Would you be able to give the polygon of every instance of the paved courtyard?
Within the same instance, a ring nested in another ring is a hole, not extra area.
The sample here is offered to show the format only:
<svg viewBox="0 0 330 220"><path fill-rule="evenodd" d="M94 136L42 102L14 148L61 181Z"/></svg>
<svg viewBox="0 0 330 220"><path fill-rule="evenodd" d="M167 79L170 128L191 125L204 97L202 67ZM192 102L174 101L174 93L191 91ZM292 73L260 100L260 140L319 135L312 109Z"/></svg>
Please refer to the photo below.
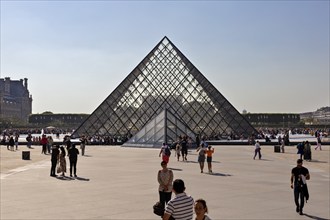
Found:
<svg viewBox="0 0 330 220"><path fill-rule="evenodd" d="M131 148L126 148L115 146L87 146L86 156L78 158L78 179L50 177L50 155L41 155L40 145L31 150L22 145L17 152L8 151L5 146L1 146L1 212L0 219L128 219L161 219L152 213L152 206L158 199L158 193L157 172L160 168L159 149ZM174 171L174 178L181 178L186 182L186 193L192 195L194 199L203 198L207 201L209 208L209 215L213 220L224 219L330 219L330 196L329 165L330 151L329 146L323 146L323 151L312 151L312 162L303 162L310 171L311 179L308 183L310 194L310 199L304 209L305 215L301 216L296 213L293 198L293 193L290 187L290 173L295 164L298 157L295 147L286 147L286 154L274 153L272 146L262 146L263 160L252 160L254 146L215 146L213 167L214 174L200 174L196 151L189 151L188 162L177 162L173 152L168 166ZM22 150L30 150L32 160L22 160Z"/></svg>

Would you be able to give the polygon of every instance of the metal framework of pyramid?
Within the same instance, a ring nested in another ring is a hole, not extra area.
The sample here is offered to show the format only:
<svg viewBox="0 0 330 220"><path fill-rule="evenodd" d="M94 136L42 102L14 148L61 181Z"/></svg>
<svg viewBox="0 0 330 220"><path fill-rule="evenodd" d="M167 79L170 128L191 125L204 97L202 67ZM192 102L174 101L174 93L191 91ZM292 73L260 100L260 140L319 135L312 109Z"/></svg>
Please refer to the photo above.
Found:
<svg viewBox="0 0 330 220"><path fill-rule="evenodd" d="M183 134L195 140L195 136L194 132L190 130L188 126L178 118L169 110L165 109L158 115L153 119L148 122L146 126L145 126L136 134L127 141L123 146L144 147L157 147L162 146L162 143L172 143L176 142L178 138L178 134Z"/></svg>
<svg viewBox="0 0 330 220"><path fill-rule="evenodd" d="M157 116L165 109L169 109L173 114L187 125L196 135L205 136L209 139L223 139L233 135L248 137L257 132L254 128L228 101L179 50L167 37L164 37L152 50L96 109L74 132L71 136L78 137L83 135L92 136L101 136L120 137L127 140L126 137L131 137L139 132L149 121Z"/></svg>

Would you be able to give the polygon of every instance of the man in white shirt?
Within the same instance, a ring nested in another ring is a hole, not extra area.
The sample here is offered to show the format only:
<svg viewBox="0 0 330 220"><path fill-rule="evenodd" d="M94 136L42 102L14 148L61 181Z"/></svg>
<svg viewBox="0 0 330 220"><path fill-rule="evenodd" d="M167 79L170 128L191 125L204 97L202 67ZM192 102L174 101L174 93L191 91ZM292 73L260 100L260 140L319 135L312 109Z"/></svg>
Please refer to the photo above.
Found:
<svg viewBox="0 0 330 220"><path fill-rule="evenodd" d="M168 203L165 209L165 214L164 212L163 220L169 220L171 216L175 219L178 220L192 220L193 218L193 209L194 201L192 197L185 194L185 186L183 180L179 179L177 179L173 181L173 192L175 193L175 197L171 200Z"/></svg>

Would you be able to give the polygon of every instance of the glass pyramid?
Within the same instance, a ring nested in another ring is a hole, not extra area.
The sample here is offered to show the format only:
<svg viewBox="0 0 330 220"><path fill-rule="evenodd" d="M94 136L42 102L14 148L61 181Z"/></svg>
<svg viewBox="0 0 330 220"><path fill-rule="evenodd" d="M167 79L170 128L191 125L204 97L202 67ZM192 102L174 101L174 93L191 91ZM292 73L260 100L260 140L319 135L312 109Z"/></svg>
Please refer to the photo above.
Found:
<svg viewBox="0 0 330 220"><path fill-rule="evenodd" d="M182 136L186 135L188 137L192 138L192 141L196 139L194 132L189 129L187 125L178 118L169 110L165 109L158 115L153 119L148 122L146 126L145 126L136 134L125 143L124 142L124 146L132 146L136 147L140 146L145 147L158 147L162 146L162 143L166 143L171 144L178 140L178 136Z"/></svg>
<svg viewBox="0 0 330 220"><path fill-rule="evenodd" d="M200 72L179 50L167 37L164 37L118 86L74 132L71 136L78 137L83 135L92 136L102 136L119 137L126 140L139 132L149 121L157 116L165 109L169 109L173 114L187 125L196 135L205 136L209 139L223 139L229 136L243 137L246 138L258 132L253 127Z"/></svg>

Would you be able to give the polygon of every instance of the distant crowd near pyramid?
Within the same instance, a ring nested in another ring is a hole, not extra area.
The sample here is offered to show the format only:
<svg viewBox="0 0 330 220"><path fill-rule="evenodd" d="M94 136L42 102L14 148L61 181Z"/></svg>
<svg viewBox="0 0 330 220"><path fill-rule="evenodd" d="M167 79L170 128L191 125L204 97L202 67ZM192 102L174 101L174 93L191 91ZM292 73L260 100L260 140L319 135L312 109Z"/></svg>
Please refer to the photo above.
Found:
<svg viewBox="0 0 330 220"><path fill-rule="evenodd" d="M181 52L169 39L165 36L117 87L73 133L72 137L79 137L83 135L91 137L96 136L121 137L126 143L147 144L154 146L164 142L169 143L175 142L179 136L186 135L193 138L197 136L212 139L242 138L247 138L258 132L203 75Z"/></svg>

